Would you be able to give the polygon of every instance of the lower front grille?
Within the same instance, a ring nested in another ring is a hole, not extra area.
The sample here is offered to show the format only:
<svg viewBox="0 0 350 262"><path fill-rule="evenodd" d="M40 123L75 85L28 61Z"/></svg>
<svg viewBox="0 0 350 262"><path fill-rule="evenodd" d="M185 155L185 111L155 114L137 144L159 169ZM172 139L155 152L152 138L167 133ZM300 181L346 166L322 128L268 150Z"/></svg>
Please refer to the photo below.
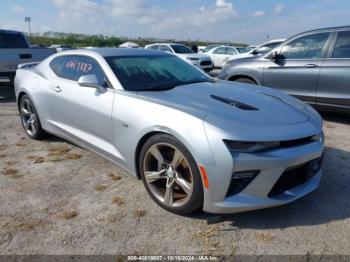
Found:
<svg viewBox="0 0 350 262"><path fill-rule="evenodd" d="M202 66L207 66L212 65L212 63L209 59L208 61L203 61L199 64Z"/></svg>
<svg viewBox="0 0 350 262"><path fill-rule="evenodd" d="M272 197L282 194L286 191L298 186L306 182L319 172L321 168L322 162L322 157L321 157L300 166L291 168L286 170L281 176L267 196Z"/></svg>

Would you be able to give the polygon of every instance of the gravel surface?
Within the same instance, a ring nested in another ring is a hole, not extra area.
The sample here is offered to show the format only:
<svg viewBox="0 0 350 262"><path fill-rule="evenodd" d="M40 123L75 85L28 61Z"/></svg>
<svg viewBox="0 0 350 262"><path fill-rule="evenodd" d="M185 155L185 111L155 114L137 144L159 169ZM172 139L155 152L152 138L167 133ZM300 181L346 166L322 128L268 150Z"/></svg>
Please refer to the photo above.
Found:
<svg viewBox="0 0 350 262"><path fill-rule="evenodd" d="M161 209L148 196L141 182L134 178L125 174L122 170L98 156L55 137L49 137L43 141L34 141L27 138L20 125L19 119L11 89L0 86L0 254L173 254L211 254L215 255L230 254L350 254L350 117L330 114L325 115L326 152L324 166L324 175L320 187L307 197L286 206L265 210L225 216L210 215L201 212L189 217L177 216Z"/></svg>

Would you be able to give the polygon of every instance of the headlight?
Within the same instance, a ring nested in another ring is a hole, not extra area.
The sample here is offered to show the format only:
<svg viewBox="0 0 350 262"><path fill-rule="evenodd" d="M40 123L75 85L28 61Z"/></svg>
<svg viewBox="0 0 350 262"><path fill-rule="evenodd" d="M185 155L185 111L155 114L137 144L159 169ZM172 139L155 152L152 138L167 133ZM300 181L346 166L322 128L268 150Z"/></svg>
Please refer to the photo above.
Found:
<svg viewBox="0 0 350 262"><path fill-rule="evenodd" d="M187 60L194 61L198 61L199 59L200 58L190 57L186 57Z"/></svg>
<svg viewBox="0 0 350 262"><path fill-rule="evenodd" d="M230 151L234 152L247 153L253 153L271 150L280 146L280 142L248 142L236 141L224 140L224 142Z"/></svg>

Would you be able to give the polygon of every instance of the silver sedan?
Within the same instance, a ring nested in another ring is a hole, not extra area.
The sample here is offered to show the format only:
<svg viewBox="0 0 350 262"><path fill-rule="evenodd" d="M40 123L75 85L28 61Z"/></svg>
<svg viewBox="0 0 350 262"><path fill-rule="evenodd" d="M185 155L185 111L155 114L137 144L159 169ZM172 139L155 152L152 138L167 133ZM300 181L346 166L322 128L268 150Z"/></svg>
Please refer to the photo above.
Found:
<svg viewBox="0 0 350 262"><path fill-rule="evenodd" d="M314 190L318 185L321 177L323 146L322 119L311 107L281 92L267 88L212 79L203 72L173 55L157 51L124 49L94 49L66 51L54 55L40 63L24 64L19 67L15 81L15 88L22 124L27 135L34 139L41 139L47 132L56 135L88 149L108 159L143 181L148 192L157 204L170 211L179 214L186 214L199 209L214 213L231 213L282 205L295 200Z"/></svg>

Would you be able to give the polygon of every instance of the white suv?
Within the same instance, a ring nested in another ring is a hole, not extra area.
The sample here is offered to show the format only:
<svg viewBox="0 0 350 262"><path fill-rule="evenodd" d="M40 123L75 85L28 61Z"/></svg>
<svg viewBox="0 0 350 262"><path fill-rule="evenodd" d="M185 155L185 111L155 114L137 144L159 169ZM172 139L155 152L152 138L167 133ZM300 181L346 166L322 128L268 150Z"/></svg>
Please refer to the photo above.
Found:
<svg viewBox="0 0 350 262"><path fill-rule="evenodd" d="M155 43L157 44L153 44L145 46L145 49L158 50L168 52L173 54L193 65L207 72L211 71L213 69L214 65L210 57L210 56L200 53L196 53L186 46L181 44L169 43Z"/></svg>

